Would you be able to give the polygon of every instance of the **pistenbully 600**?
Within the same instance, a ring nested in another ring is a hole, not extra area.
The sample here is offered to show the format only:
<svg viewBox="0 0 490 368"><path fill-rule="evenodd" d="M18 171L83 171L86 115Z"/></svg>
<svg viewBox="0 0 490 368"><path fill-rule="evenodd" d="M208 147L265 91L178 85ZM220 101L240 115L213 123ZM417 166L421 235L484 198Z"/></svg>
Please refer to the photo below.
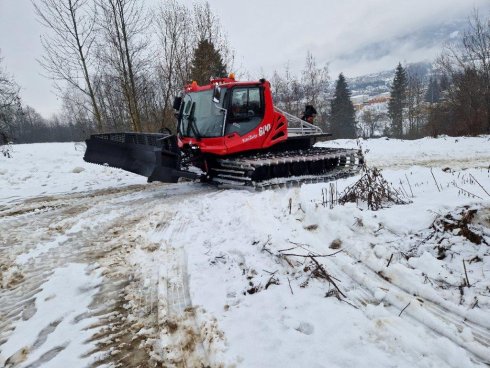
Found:
<svg viewBox="0 0 490 368"><path fill-rule="evenodd" d="M229 186L253 187L259 189L278 186L296 185L301 183L327 181L356 174L362 165L363 159L361 152L355 149L340 149L312 147L318 138L328 136L320 128L278 109L273 103L270 83L264 79L248 82L240 82L231 77L211 80L209 84L200 86L195 82L185 87L182 97L177 97L174 102L177 120L177 134L163 133L113 133L92 135L87 141L87 149L84 157L85 161L115 167L145 176L151 181L176 182L181 177Z"/></svg>

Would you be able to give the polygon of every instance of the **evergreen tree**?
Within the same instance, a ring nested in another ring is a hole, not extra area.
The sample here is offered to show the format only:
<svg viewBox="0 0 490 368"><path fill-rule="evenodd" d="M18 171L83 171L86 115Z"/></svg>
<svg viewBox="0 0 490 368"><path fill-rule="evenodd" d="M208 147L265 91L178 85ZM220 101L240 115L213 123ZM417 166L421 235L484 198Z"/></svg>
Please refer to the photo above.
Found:
<svg viewBox="0 0 490 368"><path fill-rule="evenodd" d="M431 77L429 83L427 91L425 97L425 102L431 103L435 103L439 102L440 98L440 87L438 82L436 78Z"/></svg>
<svg viewBox="0 0 490 368"><path fill-rule="evenodd" d="M356 138L356 129L355 112L354 107L350 98L351 97L351 93L348 88L345 78L341 72L337 81L335 91L334 98L331 103L330 124L330 129L332 134L335 139L350 138Z"/></svg>
<svg viewBox="0 0 490 368"><path fill-rule="evenodd" d="M403 136L403 108L406 103L407 90L408 82L406 72L400 62L396 69L395 75L391 89L391 98L389 102L388 108L388 112L391 120L391 133L393 137L400 138Z"/></svg>
<svg viewBox="0 0 490 368"><path fill-rule="evenodd" d="M196 81L199 85L203 85L209 83L210 79L214 77L222 77L226 76L226 65L224 65L222 58L219 52L210 41L204 39L199 42L194 52L191 68L191 80Z"/></svg>

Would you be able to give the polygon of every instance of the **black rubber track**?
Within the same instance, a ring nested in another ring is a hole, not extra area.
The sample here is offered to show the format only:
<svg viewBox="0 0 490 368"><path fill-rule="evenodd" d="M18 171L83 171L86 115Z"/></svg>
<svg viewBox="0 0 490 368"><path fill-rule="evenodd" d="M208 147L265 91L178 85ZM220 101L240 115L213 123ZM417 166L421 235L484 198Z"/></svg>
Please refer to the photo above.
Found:
<svg viewBox="0 0 490 368"><path fill-rule="evenodd" d="M220 185L234 187L248 187L260 190L270 188L296 186L306 183L325 182L357 174L363 165L363 156L359 150L351 149L311 148L304 150L295 150L257 155L235 157L217 160L216 166L210 170L210 180Z"/></svg>

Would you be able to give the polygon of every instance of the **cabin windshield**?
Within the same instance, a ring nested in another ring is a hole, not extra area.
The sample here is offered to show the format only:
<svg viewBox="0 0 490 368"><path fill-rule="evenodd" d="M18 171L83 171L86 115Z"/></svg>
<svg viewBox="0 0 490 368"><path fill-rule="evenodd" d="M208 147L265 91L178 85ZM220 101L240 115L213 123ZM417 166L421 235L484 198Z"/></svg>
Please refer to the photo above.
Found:
<svg viewBox="0 0 490 368"><path fill-rule="evenodd" d="M191 92L185 95L181 107L181 117L179 123L179 134L184 137L205 138L218 137L223 136L223 128L225 116L224 110L220 109L223 105L223 103L226 93L226 88L221 88L220 104L216 104L213 100L213 90L209 90L196 92Z"/></svg>

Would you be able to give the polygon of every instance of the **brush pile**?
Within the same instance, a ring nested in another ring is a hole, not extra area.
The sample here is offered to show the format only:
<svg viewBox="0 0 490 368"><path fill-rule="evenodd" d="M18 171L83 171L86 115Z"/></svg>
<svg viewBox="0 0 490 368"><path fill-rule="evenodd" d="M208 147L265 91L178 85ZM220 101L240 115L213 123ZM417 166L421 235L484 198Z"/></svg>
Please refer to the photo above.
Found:
<svg viewBox="0 0 490 368"><path fill-rule="evenodd" d="M376 168L366 168L363 176L353 185L349 187L341 194L338 203L343 204L350 202L356 203L358 206L367 205L367 209L375 211L384 208L388 207L393 204L406 204L411 203L410 200L406 199L402 192L395 189L387 182L381 174L381 171Z"/></svg>

